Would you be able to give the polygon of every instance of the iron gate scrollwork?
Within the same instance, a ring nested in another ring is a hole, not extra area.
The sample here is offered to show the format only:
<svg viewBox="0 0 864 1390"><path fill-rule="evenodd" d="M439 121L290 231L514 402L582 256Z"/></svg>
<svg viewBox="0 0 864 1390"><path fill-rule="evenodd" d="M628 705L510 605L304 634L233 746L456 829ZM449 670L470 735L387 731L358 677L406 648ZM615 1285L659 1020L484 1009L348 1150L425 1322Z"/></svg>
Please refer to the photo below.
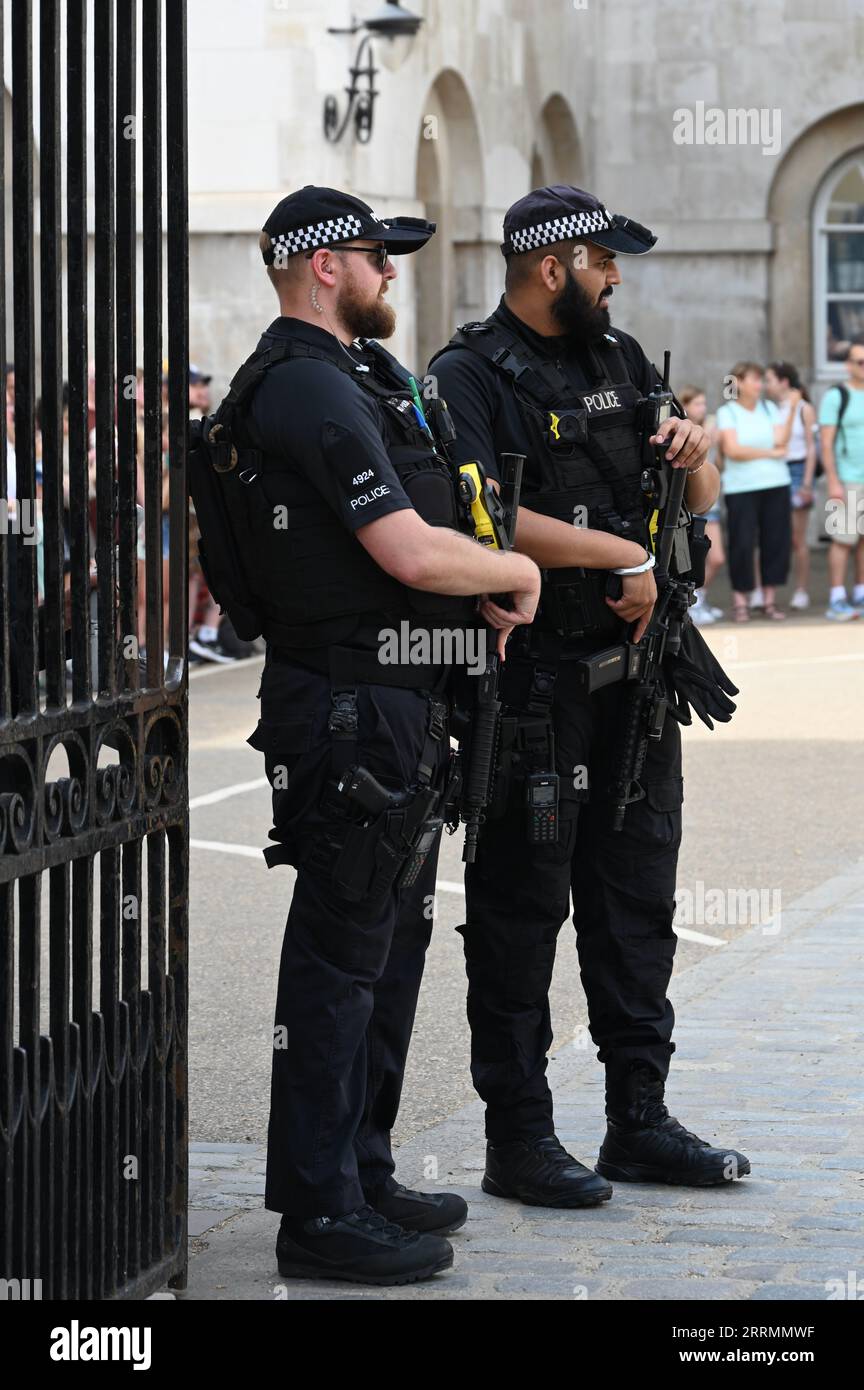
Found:
<svg viewBox="0 0 864 1390"><path fill-rule="evenodd" d="M15 370L6 374L8 408L0 414L0 1273L6 1295L66 1299L141 1298L167 1281L182 1288L186 1278L188 809L187 776L187 574L188 256L185 3L145 0L131 0L15 0L7 34L0 7L0 56L10 47L12 83L0 114L3 203L0 218L0 357ZM163 456L163 358L167 355L167 464Z"/></svg>

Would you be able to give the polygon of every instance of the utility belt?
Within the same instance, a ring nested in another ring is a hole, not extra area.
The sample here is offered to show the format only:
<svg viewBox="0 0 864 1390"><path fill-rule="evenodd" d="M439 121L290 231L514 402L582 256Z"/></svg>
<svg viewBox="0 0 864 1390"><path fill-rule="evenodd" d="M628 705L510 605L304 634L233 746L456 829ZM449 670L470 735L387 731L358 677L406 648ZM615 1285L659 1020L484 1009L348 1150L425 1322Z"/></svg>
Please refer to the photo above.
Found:
<svg viewBox="0 0 864 1390"><path fill-rule="evenodd" d="M407 791L394 791L386 787L359 761L357 681L365 681L366 657L375 662L377 676L381 669L374 654L335 648L328 654L331 682L331 709L328 724L331 741L331 778L320 805L334 827L316 838L301 857L301 865L329 877L338 893L349 902L382 900L395 886L401 891L413 886L438 838L444 822L437 810L447 795L438 774L439 745L446 740L448 707L441 690L429 690L430 674L428 667L423 673L429 698L428 724L418 764ZM374 683L394 684L391 680Z"/></svg>
<svg viewBox="0 0 864 1390"><path fill-rule="evenodd" d="M397 634L407 621L410 638L445 628L457 634L467 625L463 622L447 621L446 615L364 613L353 617L328 620L292 629L282 628L268 643L269 656L276 661L286 661L329 676L347 686L357 683L436 692L441 692L448 688L452 675L461 668L452 661L409 660L404 662L385 660L381 637L382 629ZM398 655L412 655L411 643L406 651L398 648Z"/></svg>
<svg viewBox="0 0 864 1390"><path fill-rule="evenodd" d="M288 662L332 677L335 667L343 672L342 679L348 682L434 692L443 692L447 685L452 669L443 665L428 665L388 664L380 662L378 651L368 649L334 645L329 647L295 647L271 646L269 650L271 660ZM344 675L350 669L350 678Z"/></svg>

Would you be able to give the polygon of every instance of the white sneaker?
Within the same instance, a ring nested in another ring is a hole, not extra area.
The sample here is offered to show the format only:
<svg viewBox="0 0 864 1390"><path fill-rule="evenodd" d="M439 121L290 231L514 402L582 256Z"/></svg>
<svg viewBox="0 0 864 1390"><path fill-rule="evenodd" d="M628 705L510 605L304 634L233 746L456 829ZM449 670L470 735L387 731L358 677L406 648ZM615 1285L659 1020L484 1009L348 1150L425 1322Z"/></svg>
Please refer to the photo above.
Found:
<svg viewBox="0 0 864 1390"><path fill-rule="evenodd" d="M721 608L711 605L707 605L707 610L711 615L714 620L719 620L723 618L724 612Z"/></svg>
<svg viewBox="0 0 864 1390"><path fill-rule="evenodd" d="M856 620L859 616L859 610L852 605L844 598L831 602L825 614L826 619L833 621L843 622L851 620Z"/></svg>
<svg viewBox="0 0 864 1390"><path fill-rule="evenodd" d="M701 604L697 604L690 607L690 615L694 624L699 627L713 625L716 619L707 607Z"/></svg>
<svg viewBox="0 0 864 1390"><path fill-rule="evenodd" d="M794 592L790 602L790 608L799 611L803 611L809 608L810 604L810 598L806 591L799 589Z"/></svg>
<svg viewBox="0 0 864 1390"><path fill-rule="evenodd" d="M749 605L750 609L760 609L764 607L764 594L762 588L756 588L751 593L749 597Z"/></svg>

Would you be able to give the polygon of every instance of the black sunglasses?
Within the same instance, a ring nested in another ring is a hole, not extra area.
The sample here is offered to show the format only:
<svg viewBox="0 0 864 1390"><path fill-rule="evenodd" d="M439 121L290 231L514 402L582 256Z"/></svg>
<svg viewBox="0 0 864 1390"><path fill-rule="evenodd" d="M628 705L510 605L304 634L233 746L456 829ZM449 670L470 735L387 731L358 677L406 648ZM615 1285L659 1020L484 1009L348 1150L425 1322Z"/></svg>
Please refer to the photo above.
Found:
<svg viewBox="0 0 864 1390"><path fill-rule="evenodd" d="M388 247L382 244L372 248L366 248L336 245L330 248L334 251L343 252L357 252L374 257L378 271L383 274L389 257ZM315 251L305 251L305 257L310 260Z"/></svg>

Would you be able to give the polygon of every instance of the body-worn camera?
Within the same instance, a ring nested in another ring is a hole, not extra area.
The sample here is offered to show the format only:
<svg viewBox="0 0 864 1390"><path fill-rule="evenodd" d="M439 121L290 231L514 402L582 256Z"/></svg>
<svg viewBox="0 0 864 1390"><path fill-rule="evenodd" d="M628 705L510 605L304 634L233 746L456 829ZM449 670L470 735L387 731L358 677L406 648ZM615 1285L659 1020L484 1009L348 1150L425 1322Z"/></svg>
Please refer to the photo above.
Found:
<svg viewBox="0 0 864 1390"><path fill-rule="evenodd" d="M547 433L547 442L550 448L568 448L574 444L587 442L588 436L588 413L586 407L549 412L549 427Z"/></svg>

